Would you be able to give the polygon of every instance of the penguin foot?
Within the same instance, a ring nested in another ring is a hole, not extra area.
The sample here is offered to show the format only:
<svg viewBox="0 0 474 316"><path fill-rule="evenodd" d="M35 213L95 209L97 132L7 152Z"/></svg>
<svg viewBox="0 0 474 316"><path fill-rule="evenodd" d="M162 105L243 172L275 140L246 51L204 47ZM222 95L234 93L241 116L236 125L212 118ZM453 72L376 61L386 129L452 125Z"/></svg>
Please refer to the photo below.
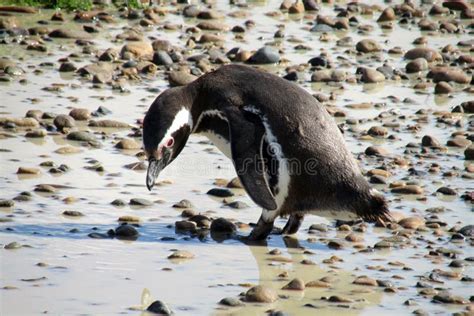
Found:
<svg viewBox="0 0 474 316"><path fill-rule="evenodd" d="M304 219L304 214L298 213L293 213L291 215L282 231L283 236L284 235L288 235L295 234L299 229Z"/></svg>
<svg viewBox="0 0 474 316"><path fill-rule="evenodd" d="M265 240L272 231L273 229L273 221L271 222L266 222L261 216L256 225L250 234L247 238L247 240L252 241L254 241Z"/></svg>

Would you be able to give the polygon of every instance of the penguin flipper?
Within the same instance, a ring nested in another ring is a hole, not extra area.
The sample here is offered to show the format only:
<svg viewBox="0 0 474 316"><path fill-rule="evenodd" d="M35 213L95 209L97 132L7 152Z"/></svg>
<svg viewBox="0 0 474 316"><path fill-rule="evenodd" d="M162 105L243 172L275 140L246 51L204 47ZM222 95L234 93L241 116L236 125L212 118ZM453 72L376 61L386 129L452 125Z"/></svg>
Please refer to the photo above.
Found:
<svg viewBox="0 0 474 316"><path fill-rule="evenodd" d="M254 114L246 112L242 112L236 107L230 106L225 111L229 124L232 158L237 174L248 194L255 203L267 210L273 210L277 209L277 204L265 177L265 164L261 154L261 148L265 129L260 118Z"/></svg>

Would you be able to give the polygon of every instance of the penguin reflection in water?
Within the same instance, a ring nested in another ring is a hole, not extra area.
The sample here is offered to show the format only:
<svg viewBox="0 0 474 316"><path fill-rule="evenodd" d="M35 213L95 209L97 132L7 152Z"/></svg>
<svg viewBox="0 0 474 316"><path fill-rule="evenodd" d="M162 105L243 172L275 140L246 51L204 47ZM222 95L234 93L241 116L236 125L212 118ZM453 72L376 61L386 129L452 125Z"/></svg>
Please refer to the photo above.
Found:
<svg viewBox="0 0 474 316"><path fill-rule="evenodd" d="M205 75L185 86L168 89L158 96L149 109L143 122L143 136L144 146L149 162L146 181L147 187L151 190L160 171L175 159L183 149L191 133L199 133L205 135L228 157L232 160L239 179L251 199L264 209L257 224L247 238L252 241L265 239L272 232L274 220L279 216L289 215L288 222L282 230L283 234L296 234L306 213L345 219L349 215L369 221L389 221L390 217L384 197L370 187L360 170L354 158L347 148L341 133L331 116L310 94L295 84L271 74L243 65L227 65Z"/></svg>

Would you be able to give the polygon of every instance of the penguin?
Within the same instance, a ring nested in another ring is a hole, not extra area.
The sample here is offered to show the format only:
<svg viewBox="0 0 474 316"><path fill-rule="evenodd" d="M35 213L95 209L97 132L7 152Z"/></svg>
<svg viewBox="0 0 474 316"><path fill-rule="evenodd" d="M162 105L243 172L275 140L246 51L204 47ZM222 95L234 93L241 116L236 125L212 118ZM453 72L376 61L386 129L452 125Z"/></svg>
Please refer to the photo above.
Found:
<svg viewBox="0 0 474 316"><path fill-rule="evenodd" d="M296 84L269 73L248 66L232 64L223 66L184 86L167 89L155 99L147 112L143 122L143 137L144 149L149 162L146 179L147 188L151 190L160 172L178 156L192 133L199 133L208 137L233 163L237 174L245 190L252 200L263 209L260 218L247 239L251 241L265 240L272 231L277 216L290 216L281 233L286 234L297 233L306 213L337 218L360 218L367 221L385 223L392 219L384 196L371 187L363 176L354 157L348 149L339 128L323 106L310 94Z"/></svg>

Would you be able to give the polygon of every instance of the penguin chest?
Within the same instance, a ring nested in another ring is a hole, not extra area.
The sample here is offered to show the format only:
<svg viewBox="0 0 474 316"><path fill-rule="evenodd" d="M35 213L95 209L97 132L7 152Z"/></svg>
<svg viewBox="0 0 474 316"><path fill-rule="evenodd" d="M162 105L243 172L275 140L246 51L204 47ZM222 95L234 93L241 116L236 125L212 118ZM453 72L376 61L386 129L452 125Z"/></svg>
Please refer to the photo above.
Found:
<svg viewBox="0 0 474 316"><path fill-rule="evenodd" d="M216 110L210 110L202 113L200 117L196 128L194 132L207 137L223 154L229 158L232 158L231 153L229 130L228 123L226 118L220 111Z"/></svg>

